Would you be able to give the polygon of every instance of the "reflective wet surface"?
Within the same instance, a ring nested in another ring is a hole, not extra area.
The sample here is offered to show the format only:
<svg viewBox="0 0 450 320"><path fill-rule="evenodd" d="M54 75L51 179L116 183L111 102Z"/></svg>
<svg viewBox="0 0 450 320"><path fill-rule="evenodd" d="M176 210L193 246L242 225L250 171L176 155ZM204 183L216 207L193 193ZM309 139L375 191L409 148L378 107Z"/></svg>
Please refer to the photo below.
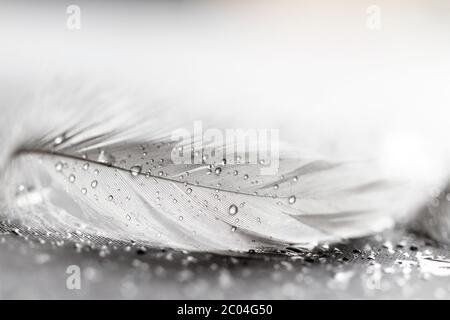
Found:
<svg viewBox="0 0 450 320"><path fill-rule="evenodd" d="M103 238L90 241L61 241L3 225L0 237L0 299L18 298L69 299L120 299L124 298L147 299L337 299L356 298L379 299L448 299L450 287L450 253L448 248L415 234L394 230L366 238L353 240L343 244L320 246L310 251L291 250L281 253L268 254L248 253L237 256L229 256L145 248L133 244L109 242ZM73 287L73 266L80 271L80 289Z"/></svg>

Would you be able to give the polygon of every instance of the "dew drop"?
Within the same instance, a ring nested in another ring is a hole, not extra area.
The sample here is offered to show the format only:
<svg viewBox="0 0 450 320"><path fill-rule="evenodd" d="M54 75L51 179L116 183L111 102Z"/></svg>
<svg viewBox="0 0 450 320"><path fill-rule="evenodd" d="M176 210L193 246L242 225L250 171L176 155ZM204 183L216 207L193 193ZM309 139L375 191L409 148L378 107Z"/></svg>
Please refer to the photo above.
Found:
<svg viewBox="0 0 450 320"><path fill-rule="evenodd" d="M69 177L69 182L74 183L76 179L75 175L71 174Z"/></svg>
<svg viewBox="0 0 450 320"><path fill-rule="evenodd" d="M55 168L57 172L61 172L63 168L63 164L62 162L58 162L57 164L56 162Z"/></svg>
<svg viewBox="0 0 450 320"><path fill-rule="evenodd" d="M85 163L82 167L83 170L87 171L89 168L89 163Z"/></svg>
<svg viewBox="0 0 450 320"><path fill-rule="evenodd" d="M99 154L97 158L97 161L101 163L105 163L106 164L111 165L115 162L115 158L111 155L112 154L106 153L103 149Z"/></svg>
<svg viewBox="0 0 450 320"><path fill-rule="evenodd" d="M186 191L187 194L191 194L192 193L192 189L190 188L189 187Z"/></svg>
<svg viewBox="0 0 450 320"><path fill-rule="evenodd" d="M179 220L182 221L184 219L183 216L179 216Z"/></svg>
<svg viewBox="0 0 450 320"><path fill-rule="evenodd" d="M275 190L278 190L279 189L279 185L277 184L275 184L274 187Z"/></svg>
<svg viewBox="0 0 450 320"><path fill-rule="evenodd" d="M91 183L91 187L94 188L96 188L98 184L98 181L97 180L93 180Z"/></svg>
<svg viewBox="0 0 450 320"><path fill-rule="evenodd" d="M142 167L137 165L130 168L131 175L135 177L139 175L141 173Z"/></svg>
<svg viewBox="0 0 450 320"><path fill-rule="evenodd" d="M247 180L249 177L246 173L244 176L244 180Z"/></svg>
<svg viewBox="0 0 450 320"><path fill-rule="evenodd" d="M107 199L109 200L107 201L111 201L115 198L111 195L109 195Z"/></svg>
<svg viewBox="0 0 450 320"><path fill-rule="evenodd" d="M220 175L222 171L221 167L217 167L215 170L215 174L218 175Z"/></svg>
<svg viewBox="0 0 450 320"><path fill-rule="evenodd" d="M64 142L65 138L65 137L66 136L62 135L57 137L54 139L54 145L56 146Z"/></svg>
<svg viewBox="0 0 450 320"><path fill-rule="evenodd" d="M228 212L229 212L230 215L234 215L238 213L238 207L234 204L232 204L229 208Z"/></svg>
<svg viewBox="0 0 450 320"><path fill-rule="evenodd" d="M289 204L294 204L296 201L296 197L293 195L289 197L288 200Z"/></svg>
<svg viewBox="0 0 450 320"><path fill-rule="evenodd" d="M297 182L298 181L298 177L296 176L294 176L293 179L294 182Z"/></svg>
<svg viewBox="0 0 450 320"><path fill-rule="evenodd" d="M163 171L159 171L158 174L161 178L164 174L164 172Z"/></svg>
<svg viewBox="0 0 450 320"><path fill-rule="evenodd" d="M234 225L233 227L232 225L231 232L235 232L237 229Z"/></svg>
<svg viewBox="0 0 450 320"><path fill-rule="evenodd" d="M86 193L87 195L87 189L86 188L82 188L81 191L81 193L85 195Z"/></svg>
<svg viewBox="0 0 450 320"><path fill-rule="evenodd" d="M99 170L97 169L95 169L94 172L95 175L98 175L99 174Z"/></svg>
<svg viewBox="0 0 450 320"><path fill-rule="evenodd" d="M236 177L238 175L238 171L236 170L233 172Z"/></svg>

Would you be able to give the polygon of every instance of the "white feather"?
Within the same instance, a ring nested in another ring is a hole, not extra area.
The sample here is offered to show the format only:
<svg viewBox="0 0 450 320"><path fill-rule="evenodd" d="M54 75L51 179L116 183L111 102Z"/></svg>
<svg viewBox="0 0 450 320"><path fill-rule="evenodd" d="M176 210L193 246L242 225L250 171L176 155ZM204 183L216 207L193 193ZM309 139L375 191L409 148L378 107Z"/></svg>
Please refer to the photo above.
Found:
<svg viewBox="0 0 450 320"><path fill-rule="evenodd" d="M90 90L61 83L58 91L53 84L51 94L44 92L26 101L28 114L15 118L12 128L23 128L4 144L2 163L4 212L25 226L65 234L73 231L118 240L133 241L152 246L215 252L274 249L296 246L309 246L315 243L365 235L388 227L423 200L416 185L386 176L376 160L330 159L302 151L301 156L292 146L281 150L279 171L272 175L262 175L260 163L212 163L212 175L208 163L192 164L177 164L172 161L172 153L177 144L170 140L171 130L187 120L178 118L174 109L149 106L141 107L139 103L111 97L98 87ZM204 145L205 154L209 154L214 145ZM230 214L231 206L236 206L238 213ZM140 174L131 174L136 165ZM291 196L297 197L294 203L288 202ZM213 173L215 168L221 168L220 174ZM246 153L259 152L249 149Z"/></svg>
<svg viewBox="0 0 450 320"><path fill-rule="evenodd" d="M0 13L1 62L0 95L0 158L2 214L19 220L23 225L48 230L73 230L154 245L201 250L241 250L302 245L364 235L387 227L422 204L430 186L446 184L450 146L448 142L448 65L442 64L449 52L445 45L430 46L430 38L443 45L446 35L435 28L436 19L424 16L416 21L417 32L411 38L399 19L393 19L388 28L372 34L364 26L365 10L357 5L343 15L335 15L336 6L303 5L286 2L273 4L165 6L156 4L110 5L79 1L82 14L82 28L75 31L66 30L66 8L50 4L51 10L38 11L32 6L8 5ZM260 176L258 165L225 166L220 176L206 175L202 165L188 167L171 164L167 140L176 128L192 128L194 120L202 120L205 128L280 129L281 161L277 176ZM166 160L150 179L131 176L129 170L138 163L147 171L146 160L152 158ZM100 149L115 158L113 167L98 163ZM244 203L235 216L228 215L229 205ZM54 170L59 160L67 165L61 173ZM416 56L404 53L419 53L424 66L417 64ZM291 194L298 199L293 205L286 203ZM185 171L192 172L180 182L179 175ZM74 184L67 181L71 173L77 175ZM54 146L55 139L64 136L63 143ZM386 4L382 8L395 12L396 8ZM393 35L398 39L407 39L392 45ZM95 190L90 186L94 179L99 182ZM142 144L148 153L142 160ZM295 174L299 178L297 183L291 183ZM237 169L241 175L227 174ZM245 171L251 179L241 179ZM81 169L88 161L90 170ZM168 174L160 178L158 170ZM221 202L215 198L217 188Z"/></svg>

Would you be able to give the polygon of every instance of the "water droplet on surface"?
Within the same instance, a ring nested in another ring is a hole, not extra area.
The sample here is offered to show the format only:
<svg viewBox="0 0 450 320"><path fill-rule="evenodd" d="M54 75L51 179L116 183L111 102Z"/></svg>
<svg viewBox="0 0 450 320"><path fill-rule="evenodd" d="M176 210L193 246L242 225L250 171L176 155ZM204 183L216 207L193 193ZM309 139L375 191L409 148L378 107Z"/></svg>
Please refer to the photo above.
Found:
<svg viewBox="0 0 450 320"><path fill-rule="evenodd" d="M103 149L99 154L97 158L97 161L101 163L105 163L106 164L111 165L115 162L115 158L110 154L106 153Z"/></svg>
<svg viewBox="0 0 450 320"><path fill-rule="evenodd" d="M190 188L189 187L186 191L187 195L188 194L192 193L192 189Z"/></svg>
<svg viewBox="0 0 450 320"><path fill-rule="evenodd" d="M275 190L278 190L279 189L279 185L277 184L275 184L274 187Z"/></svg>
<svg viewBox="0 0 450 320"><path fill-rule="evenodd" d="M94 172L95 175L98 175L99 174L99 170L97 169L95 169Z"/></svg>
<svg viewBox="0 0 450 320"><path fill-rule="evenodd" d="M244 176L244 180L247 180L249 177L246 173Z"/></svg>
<svg viewBox="0 0 450 320"><path fill-rule="evenodd" d="M69 177L69 182L74 183L76 179L75 175L71 174Z"/></svg>
<svg viewBox="0 0 450 320"><path fill-rule="evenodd" d="M63 164L62 162L58 162L57 164L56 162L55 168L57 172L61 172L63 168Z"/></svg>
<svg viewBox="0 0 450 320"><path fill-rule="evenodd" d="M111 195L109 195L107 199L109 200L107 201L111 201L115 198Z"/></svg>
<svg viewBox="0 0 450 320"><path fill-rule="evenodd" d="M288 200L289 204L294 204L296 201L296 197L293 195L289 197Z"/></svg>
<svg viewBox="0 0 450 320"><path fill-rule="evenodd" d="M232 225L231 232L235 232L237 229L234 225L233 227Z"/></svg>
<svg viewBox="0 0 450 320"><path fill-rule="evenodd" d="M237 176L239 172L236 170L232 173L236 176Z"/></svg>
<svg viewBox="0 0 450 320"><path fill-rule="evenodd" d="M182 221L184 219L183 216L179 216L179 220Z"/></svg>
<svg viewBox="0 0 450 320"><path fill-rule="evenodd" d="M298 177L296 176L294 176L293 179L294 182L297 182L298 181Z"/></svg>
<svg viewBox="0 0 450 320"><path fill-rule="evenodd" d="M131 216L128 214L127 213L126 218L129 222L131 220Z"/></svg>
<svg viewBox="0 0 450 320"><path fill-rule="evenodd" d="M83 170L87 171L89 168L89 163L85 163L82 167Z"/></svg>
<svg viewBox="0 0 450 320"><path fill-rule="evenodd" d="M234 215L238 213L238 207L234 204L232 204L229 208L228 212L229 212L230 215Z"/></svg>
<svg viewBox="0 0 450 320"><path fill-rule="evenodd" d="M141 173L142 167L137 165L130 168L131 175L135 177L139 175Z"/></svg>
<svg viewBox="0 0 450 320"><path fill-rule="evenodd" d="M65 135L63 135L56 137L54 140L54 146L56 146L64 142L65 138Z"/></svg>
<svg viewBox="0 0 450 320"><path fill-rule="evenodd" d="M222 171L221 167L217 167L215 170L215 174L218 175L220 175Z"/></svg>
<svg viewBox="0 0 450 320"><path fill-rule="evenodd" d="M86 188L82 188L81 191L81 193L85 195L86 193L87 195L87 189Z"/></svg>
<svg viewBox="0 0 450 320"><path fill-rule="evenodd" d="M94 188L96 188L98 184L98 181L97 180L93 180L91 183L91 187Z"/></svg>

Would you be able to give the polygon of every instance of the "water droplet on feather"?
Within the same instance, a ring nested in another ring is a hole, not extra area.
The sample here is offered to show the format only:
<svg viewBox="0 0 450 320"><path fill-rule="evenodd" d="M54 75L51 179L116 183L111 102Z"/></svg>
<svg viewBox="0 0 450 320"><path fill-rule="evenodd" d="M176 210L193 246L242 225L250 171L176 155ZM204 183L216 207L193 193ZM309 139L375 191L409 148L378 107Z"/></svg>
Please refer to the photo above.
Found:
<svg viewBox="0 0 450 320"><path fill-rule="evenodd" d="M141 173L142 167L137 165L130 168L131 175L135 177L139 175Z"/></svg>
<svg viewBox="0 0 450 320"><path fill-rule="evenodd" d="M294 204L296 201L296 197L293 195L289 197L288 200L289 204Z"/></svg>
<svg viewBox="0 0 450 320"><path fill-rule="evenodd" d="M229 212L230 215L234 215L238 213L238 207L234 204L232 204L229 208L228 212Z"/></svg>

